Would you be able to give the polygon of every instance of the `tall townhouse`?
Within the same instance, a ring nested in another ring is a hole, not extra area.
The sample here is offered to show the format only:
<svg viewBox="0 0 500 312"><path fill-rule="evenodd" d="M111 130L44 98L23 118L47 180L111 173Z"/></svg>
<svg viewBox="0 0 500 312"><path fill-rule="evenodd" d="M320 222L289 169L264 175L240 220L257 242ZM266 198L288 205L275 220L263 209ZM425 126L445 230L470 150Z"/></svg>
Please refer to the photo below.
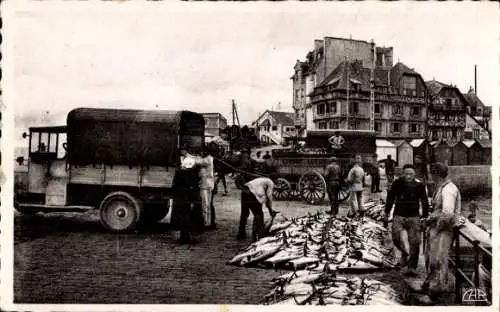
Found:
<svg viewBox="0 0 500 312"><path fill-rule="evenodd" d="M427 92L425 83L420 74L400 62L393 66L389 63L380 61L377 57L373 71L374 107L374 126L379 138L393 139L416 138L425 138L427 109ZM372 63L367 64L361 60L343 61L321 82L317 86L311 94L310 108L305 113L309 115L307 129L349 129L370 130L370 95L371 87Z"/></svg>
<svg viewBox="0 0 500 312"><path fill-rule="evenodd" d="M425 82L429 92L429 108L427 126L428 124L427 139L433 141L445 141L454 142L463 140L466 122L468 102L460 91L456 86L450 85L434 80Z"/></svg>
<svg viewBox="0 0 500 312"><path fill-rule="evenodd" d="M340 64L346 61L359 60L368 66L374 65L378 68L391 68L393 64L393 47L376 47L375 43L361 40L330 37L326 37L321 40L315 40L313 50L307 53L305 61L297 60L294 69L294 74L291 78L293 83L293 105L295 113L295 125L301 135L306 133L303 131L314 126L310 116L308 116L307 109L311 107L311 99L310 95L318 85L324 81Z"/></svg>

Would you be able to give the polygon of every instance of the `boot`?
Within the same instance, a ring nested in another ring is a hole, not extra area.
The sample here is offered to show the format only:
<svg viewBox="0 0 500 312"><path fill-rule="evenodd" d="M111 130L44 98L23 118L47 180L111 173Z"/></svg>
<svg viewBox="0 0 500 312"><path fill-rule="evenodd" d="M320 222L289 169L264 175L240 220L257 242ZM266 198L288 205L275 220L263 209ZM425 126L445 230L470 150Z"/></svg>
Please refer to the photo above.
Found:
<svg viewBox="0 0 500 312"><path fill-rule="evenodd" d="M252 235L253 241L256 241L264 237L265 227L264 220L264 216L262 215L254 215L253 226Z"/></svg>

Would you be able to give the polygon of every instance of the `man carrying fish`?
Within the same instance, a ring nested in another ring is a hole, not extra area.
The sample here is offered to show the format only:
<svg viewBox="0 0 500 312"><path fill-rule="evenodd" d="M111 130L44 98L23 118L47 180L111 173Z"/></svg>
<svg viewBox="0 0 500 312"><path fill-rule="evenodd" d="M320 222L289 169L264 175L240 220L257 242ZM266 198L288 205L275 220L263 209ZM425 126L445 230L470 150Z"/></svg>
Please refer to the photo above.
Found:
<svg viewBox="0 0 500 312"><path fill-rule="evenodd" d="M337 215L339 207L338 194L340 190L341 170L340 166L337 163L336 157L330 157L328 160L329 163L326 168L325 173L326 180L327 184L327 190L331 208L331 210L327 212L335 216Z"/></svg>
<svg viewBox="0 0 500 312"><path fill-rule="evenodd" d="M387 197L384 222L387 228L390 213L394 206L392 230L392 236L394 244L402 253L401 262L401 268L408 266L407 275L415 276L419 258L421 235L420 231L421 225L421 218L427 218L429 211L429 204L425 187L423 183L416 180L414 167L410 164L403 165L403 176L395 180L389 190ZM406 230L408 237L409 251L406 250L405 244L402 240L401 235ZM420 203L422 206L422 214L420 217Z"/></svg>

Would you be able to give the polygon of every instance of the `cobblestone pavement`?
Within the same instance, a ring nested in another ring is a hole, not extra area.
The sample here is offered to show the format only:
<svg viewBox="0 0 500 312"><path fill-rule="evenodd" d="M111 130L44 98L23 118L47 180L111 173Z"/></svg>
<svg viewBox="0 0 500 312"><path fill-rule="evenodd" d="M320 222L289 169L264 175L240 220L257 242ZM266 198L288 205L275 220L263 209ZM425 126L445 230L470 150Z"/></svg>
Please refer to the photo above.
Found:
<svg viewBox="0 0 500 312"><path fill-rule="evenodd" d="M15 259L14 294L16 303L98 303L171 304L193 303L206 304L259 304L270 289L270 280L281 272L270 270L229 266L224 263L231 258L249 242L236 242L236 237L239 215L239 193L229 180L230 196L216 195L217 231L200 234L198 244L191 246L176 245L176 232L170 230L167 224L161 223L138 233L116 235L107 232L99 225L97 213L74 214L66 213L41 214L28 217L15 216ZM300 216L329 208L327 204L316 206L308 205L300 201L277 201L273 207L285 216ZM393 274L379 273L379 278L393 283L399 279ZM345 202L341 207L341 214L346 212L347 206ZM251 216L248 227L250 233Z"/></svg>

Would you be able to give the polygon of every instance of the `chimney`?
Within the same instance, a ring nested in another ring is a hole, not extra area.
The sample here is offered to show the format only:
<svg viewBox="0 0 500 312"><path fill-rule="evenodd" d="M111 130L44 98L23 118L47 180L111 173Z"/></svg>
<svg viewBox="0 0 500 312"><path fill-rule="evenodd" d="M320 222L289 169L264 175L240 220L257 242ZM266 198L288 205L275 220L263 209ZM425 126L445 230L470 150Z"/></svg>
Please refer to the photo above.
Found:
<svg viewBox="0 0 500 312"><path fill-rule="evenodd" d="M474 92L477 96L477 65L475 65L474 68Z"/></svg>

